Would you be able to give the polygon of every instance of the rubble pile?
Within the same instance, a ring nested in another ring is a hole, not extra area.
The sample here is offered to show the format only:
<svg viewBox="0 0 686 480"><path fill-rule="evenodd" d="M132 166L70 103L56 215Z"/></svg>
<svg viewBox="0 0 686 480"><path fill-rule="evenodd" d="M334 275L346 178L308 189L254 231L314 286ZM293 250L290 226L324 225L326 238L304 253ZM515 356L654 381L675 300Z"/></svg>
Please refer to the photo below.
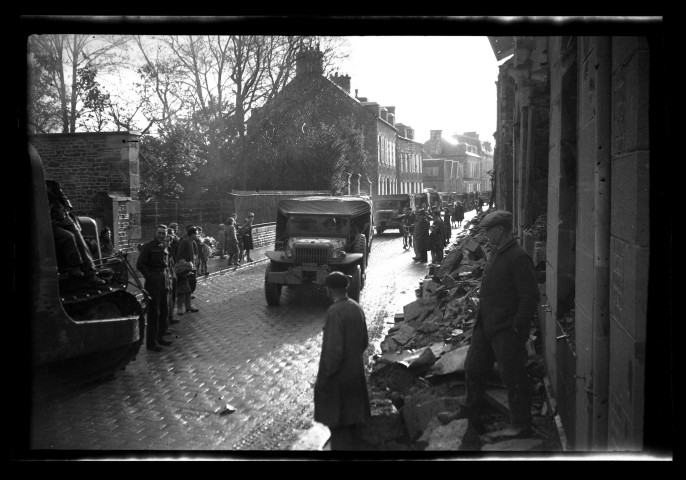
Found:
<svg viewBox="0 0 686 480"><path fill-rule="evenodd" d="M478 225L487 212L481 212L460 231L440 265L432 265L416 291L417 299L403 307L403 312L395 315L395 322L380 345L381 353L374 356L369 386L372 419L363 432L363 438L370 448L380 450L479 450L542 451L561 450L553 414L547 406L544 382L545 372L541 355L537 353L541 347L537 328L532 327L527 347L529 354L527 369L534 386L533 406L534 422L533 432L525 438L509 438L506 427L508 422L507 391L495 370L486 395L488 406L479 418L483 424L480 433L465 419L455 420L444 426L436 417L439 412L456 411L465 394L464 364L474 324L482 273L491 248Z"/></svg>

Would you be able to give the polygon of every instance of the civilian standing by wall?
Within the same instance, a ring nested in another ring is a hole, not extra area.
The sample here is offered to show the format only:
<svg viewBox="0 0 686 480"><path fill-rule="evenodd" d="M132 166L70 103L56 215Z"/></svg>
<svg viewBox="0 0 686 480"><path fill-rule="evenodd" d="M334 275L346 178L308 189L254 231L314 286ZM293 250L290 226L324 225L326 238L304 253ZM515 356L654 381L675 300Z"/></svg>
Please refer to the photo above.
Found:
<svg viewBox="0 0 686 480"><path fill-rule="evenodd" d="M238 266L238 261L239 250L237 234L236 235L235 221L233 217L230 217L227 221L227 225L225 234L226 238L225 250L228 256L227 266Z"/></svg>
<svg viewBox="0 0 686 480"><path fill-rule="evenodd" d="M243 225L241 228L242 232L242 237L243 249L245 252L247 262L253 262L253 260L250 256L250 251L254 249L252 230L253 229L252 224L254 220L254 213L250 212L247 216Z"/></svg>
<svg viewBox="0 0 686 480"><path fill-rule="evenodd" d="M184 307L186 313L199 311L191 305L191 292L192 294L191 280L194 280L195 272L194 266L197 261L197 246L195 241L197 237L197 229L191 226L187 231L187 236L180 240L177 251L177 262L183 260L193 265L188 273L178 276L177 281L177 315L184 315Z"/></svg>
<svg viewBox="0 0 686 480"><path fill-rule="evenodd" d="M217 237L220 260L226 258L226 227L223 223L219 225L219 229Z"/></svg>

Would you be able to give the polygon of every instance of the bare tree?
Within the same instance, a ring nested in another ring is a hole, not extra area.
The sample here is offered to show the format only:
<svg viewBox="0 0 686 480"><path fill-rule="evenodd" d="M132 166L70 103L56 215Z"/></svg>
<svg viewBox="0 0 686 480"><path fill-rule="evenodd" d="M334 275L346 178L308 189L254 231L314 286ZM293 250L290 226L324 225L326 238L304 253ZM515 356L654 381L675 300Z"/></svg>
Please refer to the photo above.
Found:
<svg viewBox="0 0 686 480"><path fill-rule="evenodd" d="M59 106L62 133L74 133L77 128L77 121L89 107L79 94L84 92L83 73L94 76L120 65L122 61L122 54L126 49L128 37L123 36L71 34L49 34L45 35L32 35L29 39L29 53L40 68L45 72L45 76L39 76L28 79L32 82L48 79Z"/></svg>

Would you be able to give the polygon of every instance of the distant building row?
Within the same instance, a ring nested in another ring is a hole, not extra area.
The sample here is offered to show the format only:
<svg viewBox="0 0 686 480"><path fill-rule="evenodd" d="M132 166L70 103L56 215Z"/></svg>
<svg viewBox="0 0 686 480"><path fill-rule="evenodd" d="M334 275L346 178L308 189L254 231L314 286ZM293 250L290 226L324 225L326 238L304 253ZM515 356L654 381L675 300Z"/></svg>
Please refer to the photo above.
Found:
<svg viewBox="0 0 686 480"><path fill-rule="evenodd" d="M258 128L263 128L270 118L281 118L274 112L297 111L316 112L316 119L323 121L337 117L353 116L356 125L366 131L365 148L373 167L366 179L354 174L349 193L361 192L376 195L422 192L424 188L433 188L438 191L459 193L491 190L489 172L493 167L493 150L490 142L482 142L474 131L444 139L440 130L432 130L430 140L422 144L414 140L414 130L409 126L395 121L395 107L381 105L358 95L358 91L352 96L350 90L350 76L335 74L328 78L323 75L323 53L316 49L309 49L301 52L296 61L296 76L277 96L262 108L254 110L248 125L248 134Z"/></svg>

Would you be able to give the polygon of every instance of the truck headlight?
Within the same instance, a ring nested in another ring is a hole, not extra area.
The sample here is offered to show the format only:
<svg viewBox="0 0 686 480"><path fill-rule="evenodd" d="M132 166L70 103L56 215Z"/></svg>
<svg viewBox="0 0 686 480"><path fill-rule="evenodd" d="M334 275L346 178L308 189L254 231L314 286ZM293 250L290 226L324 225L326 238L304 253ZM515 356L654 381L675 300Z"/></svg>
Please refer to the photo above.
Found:
<svg viewBox="0 0 686 480"><path fill-rule="evenodd" d="M295 238L292 238L288 240L285 251L285 254L287 258L293 258Z"/></svg>
<svg viewBox="0 0 686 480"><path fill-rule="evenodd" d="M333 260L337 260L345 258L346 254L345 250L346 243L345 239L333 239L330 245L331 253L331 257Z"/></svg>

